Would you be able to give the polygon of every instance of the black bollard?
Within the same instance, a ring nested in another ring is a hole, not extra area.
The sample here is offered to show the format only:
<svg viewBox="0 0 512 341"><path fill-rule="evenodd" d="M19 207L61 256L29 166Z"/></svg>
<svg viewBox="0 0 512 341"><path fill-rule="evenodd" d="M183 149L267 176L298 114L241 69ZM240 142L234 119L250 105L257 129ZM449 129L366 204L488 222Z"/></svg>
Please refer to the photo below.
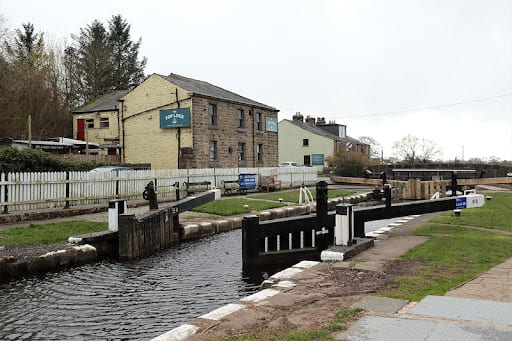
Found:
<svg viewBox="0 0 512 341"><path fill-rule="evenodd" d="M452 171L451 183L452 197L457 196L457 173L456 171Z"/></svg>
<svg viewBox="0 0 512 341"><path fill-rule="evenodd" d="M382 180L382 186L384 186L387 182L387 175L385 171L381 171L383 172L380 172L380 177Z"/></svg>
<svg viewBox="0 0 512 341"><path fill-rule="evenodd" d="M149 201L149 206L150 210L154 210L158 209L157 196L155 191L155 187L153 181L150 181L145 188L145 190L143 193L143 197L144 199Z"/></svg>
<svg viewBox="0 0 512 341"><path fill-rule="evenodd" d="M392 202L391 194L392 194L391 190L391 186L390 184L386 184L384 187L385 206L387 210L388 209L391 208Z"/></svg>

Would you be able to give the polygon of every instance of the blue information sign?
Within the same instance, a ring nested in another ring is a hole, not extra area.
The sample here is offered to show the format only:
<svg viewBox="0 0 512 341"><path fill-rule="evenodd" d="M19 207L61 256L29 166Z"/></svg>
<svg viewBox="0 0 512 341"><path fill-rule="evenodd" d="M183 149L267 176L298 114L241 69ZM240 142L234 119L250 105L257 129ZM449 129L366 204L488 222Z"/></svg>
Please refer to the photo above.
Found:
<svg viewBox="0 0 512 341"><path fill-rule="evenodd" d="M180 109L170 109L160 110L160 128L168 128L189 127L190 125L190 108L182 108Z"/></svg>
<svg viewBox="0 0 512 341"><path fill-rule="evenodd" d="M278 132L278 125L277 118L273 117L266 117L266 131L273 132Z"/></svg>
<svg viewBox="0 0 512 341"><path fill-rule="evenodd" d="M467 199L466 197L456 198L456 209L462 209L467 208Z"/></svg>
<svg viewBox="0 0 512 341"><path fill-rule="evenodd" d="M311 161L312 166L319 165L323 166L324 164L324 154L312 154Z"/></svg>

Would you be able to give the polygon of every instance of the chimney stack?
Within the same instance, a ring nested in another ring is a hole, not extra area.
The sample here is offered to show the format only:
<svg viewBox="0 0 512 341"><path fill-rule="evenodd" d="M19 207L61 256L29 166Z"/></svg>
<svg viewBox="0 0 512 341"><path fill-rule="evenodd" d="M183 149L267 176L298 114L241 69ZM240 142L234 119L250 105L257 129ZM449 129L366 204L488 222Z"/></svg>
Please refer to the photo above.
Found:
<svg viewBox="0 0 512 341"><path fill-rule="evenodd" d="M293 121L297 121L303 123L304 119L303 115L299 112L295 112L297 113L292 117Z"/></svg>
<svg viewBox="0 0 512 341"><path fill-rule="evenodd" d="M326 124L325 117L321 117L317 118L316 126L317 125Z"/></svg>
<svg viewBox="0 0 512 341"><path fill-rule="evenodd" d="M308 124L315 125L315 118L308 115L309 116L306 116L305 122Z"/></svg>

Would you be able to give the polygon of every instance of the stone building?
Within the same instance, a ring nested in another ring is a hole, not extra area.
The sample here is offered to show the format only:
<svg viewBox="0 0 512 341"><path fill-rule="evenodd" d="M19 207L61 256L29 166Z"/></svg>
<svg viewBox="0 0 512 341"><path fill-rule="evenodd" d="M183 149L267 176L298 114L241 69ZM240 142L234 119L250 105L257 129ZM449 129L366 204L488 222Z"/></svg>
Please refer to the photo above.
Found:
<svg viewBox="0 0 512 341"><path fill-rule="evenodd" d="M279 122L279 162L295 162L300 165L311 166L315 166L321 170L325 165L325 158L333 155L342 150L362 153L368 155L370 152L370 146L346 135L346 126L332 122L327 123L324 118L320 118L316 119L308 116L304 119L303 115L296 113L291 120L283 120Z"/></svg>
<svg viewBox="0 0 512 341"><path fill-rule="evenodd" d="M243 167L274 167L278 165L278 138L277 109L244 97L206 82L172 74L168 76L153 74L119 100L121 131L120 142L122 161L128 163L151 163L153 169L193 168L220 167L224 168Z"/></svg>
<svg viewBox="0 0 512 341"><path fill-rule="evenodd" d="M119 100L128 93L128 90L121 90L105 95L73 112L73 138L78 140L85 141L92 145L98 144L101 148L89 151L92 154L102 153L110 155L120 155L120 117Z"/></svg>

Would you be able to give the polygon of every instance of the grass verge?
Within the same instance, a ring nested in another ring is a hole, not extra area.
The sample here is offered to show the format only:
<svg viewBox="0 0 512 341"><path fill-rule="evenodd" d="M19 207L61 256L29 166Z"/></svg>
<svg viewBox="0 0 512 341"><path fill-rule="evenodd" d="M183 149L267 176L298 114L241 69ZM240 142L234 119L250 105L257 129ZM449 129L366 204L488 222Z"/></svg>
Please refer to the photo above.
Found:
<svg viewBox="0 0 512 341"><path fill-rule="evenodd" d="M31 225L25 228L15 228L3 231L0 231L0 245L9 245L18 244L35 246L38 245L47 245L65 242L67 241L68 237L89 233L108 230L108 224L101 222L77 221L70 221L68 222L63 222L40 225Z"/></svg>
<svg viewBox="0 0 512 341"><path fill-rule="evenodd" d="M200 206L193 209L193 211L212 214L224 216L227 216L264 210L272 208L281 207L286 205L276 202L270 202L250 200L242 198L231 198L229 199L212 201L206 204ZM248 204L247 208L243 207Z"/></svg>
<svg viewBox="0 0 512 341"><path fill-rule="evenodd" d="M274 192L259 194L253 194L249 196L249 197L274 201L278 201L280 197L286 202L299 203L299 196L300 190L294 190L292 191L286 191ZM353 194L354 192L343 190L328 190L328 198L334 198L343 196L347 196ZM316 190L312 188L311 192L315 201L316 199Z"/></svg>
<svg viewBox="0 0 512 341"><path fill-rule="evenodd" d="M461 227L431 224L422 226L415 231L414 235L429 236L430 240L410 250L397 260L414 264L407 273L397 278L388 289L378 292L382 295L414 301L419 301L427 295L442 295L451 289L480 274L511 257L512 257L512 237L499 235L493 233L467 229Z"/></svg>
<svg viewBox="0 0 512 341"><path fill-rule="evenodd" d="M347 330L347 324L360 317L363 313L363 309L356 309L342 308L331 323L318 329L312 330L297 330L287 331L276 328L267 328L261 332L247 334L235 337L223 338L219 338L218 341L259 341L263 340L268 341L330 341L335 340L332 336L332 332Z"/></svg>
<svg viewBox="0 0 512 341"><path fill-rule="evenodd" d="M487 201L483 207L471 209L463 209L460 217L455 217L452 211L445 212L440 216L433 219L432 222L439 223L462 225L475 226L508 231L512 231L512 193L492 193L493 200Z"/></svg>

